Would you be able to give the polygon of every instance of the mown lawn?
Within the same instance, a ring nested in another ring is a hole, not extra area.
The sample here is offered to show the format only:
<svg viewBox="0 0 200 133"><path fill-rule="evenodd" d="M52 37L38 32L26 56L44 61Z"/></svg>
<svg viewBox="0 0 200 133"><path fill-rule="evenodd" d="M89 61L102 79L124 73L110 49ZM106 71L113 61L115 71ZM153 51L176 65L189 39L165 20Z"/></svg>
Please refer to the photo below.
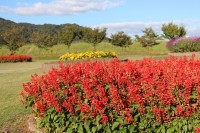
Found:
<svg viewBox="0 0 200 133"><path fill-rule="evenodd" d="M141 47L139 43L134 43L129 47L123 49L120 47L114 46L107 42L103 42L97 45L97 49L98 51L113 52L113 51L117 53L120 57L123 57L124 55L128 55L124 57L135 55L143 56L156 55L158 56L167 55L168 51L165 46L165 42L163 42L158 45L148 48ZM60 56L68 52L67 49L66 45L60 44L58 45L56 45L51 48L47 49L43 49L39 48L34 45L26 45L20 48L16 53L23 54L27 54L32 56L34 60L43 59L58 59L59 57ZM87 43L81 42L75 42L74 44L73 42L70 48L71 53L76 53L83 52L92 51L93 49L92 45ZM9 50L5 47L4 47L0 49L0 55L4 55L9 54Z"/></svg>
<svg viewBox="0 0 200 133"><path fill-rule="evenodd" d="M20 96L19 94L22 88L22 83L30 80L30 76L35 73L41 74L45 71L49 69L47 68L45 69L41 67L44 62L40 61L41 62L21 63L0 63L0 131L3 130L8 130L4 128L11 128L13 129L9 132L15 132L20 125L20 123L22 124L24 120L24 116L30 113L30 110L25 109L23 105L21 105L20 100Z"/></svg>

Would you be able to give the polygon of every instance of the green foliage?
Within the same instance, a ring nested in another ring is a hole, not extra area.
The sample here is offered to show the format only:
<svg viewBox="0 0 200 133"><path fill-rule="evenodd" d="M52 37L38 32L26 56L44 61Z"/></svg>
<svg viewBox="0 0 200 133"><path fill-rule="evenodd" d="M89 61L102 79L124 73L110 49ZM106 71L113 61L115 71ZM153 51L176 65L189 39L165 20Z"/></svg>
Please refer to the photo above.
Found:
<svg viewBox="0 0 200 133"><path fill-rule="evenodd" d="M157 33L156 34L152 28L144 28L146 29L142 32L144 33L141 37L137 35L135 35L135 40L141 44L143 48L144 47L151 47L155 45L157 45L160 43L158 42L161 38Z"/></svg>
<svg viewBox="0 0 200 133"><path fill-rule="evenodd" d="M87 132L88 133L100 133L104 132L109 133L136 133L141 132L162 133L180 133L178 132L187 133L193 133L195 132L195 128L200 126L199 124L200 122L200 118L198 113L195 113L193 116L184 118L176 118L171 121L167 123L157 122L155 119L155 117L150 110L152 108L146 107L146 109L147 113L143 114L139 112L140 111L136 109L138 105L134 105L133 103L132 110L135 110L135 112L133 111L132 115L134 119L134 123L129 123L124 120L121 116L115 116L114 114L113 118L117 121L112 122L111 120L109 123L104 124L100 122L101 118L100 114L96 116L96 119L89 119L89 118L85 121L83 122L82 120L84 116L81 112L79 116L73 116L66 113L57 113L55 109L56 108L52 108L47 111L44 115L42 119L38 119L37 122L37 127L39 128L44 127L46 131L51 132L55 131L58 132L64 132L75 133L73 132L83 133Z"/></svg>
<svg viewBox="0 0 200 133"><path fill-rule="evenodd" d="M179 42L179 44L177 44L177 46L172 50L175 52L193 52L197 51L195 52L200 51L200 42L192 42L188 40L183 41Z"/></svg>
<svg viewBox="0 0 200 133"><path fill-rule="evenodd" d="M83 28L83 40L87 42L87 43L91 43L93 46L95 52L96 50L97 43L98 44L100 43L105 39L106 35L106 28L101 29L97 28L91 29L93 28L85 27L87 28Z"/></svg>
<svg viewBox="0 0 200 133"><path fill-rule="evenodd" d="M129 47L127 46L132 45L132 41L130 36L127 35L123 32L119 32L115 34L112 34L111 37L111 43L116 46L123 47Z"/></svg>
<svg viewBox="0 0 200 133"><path fill-rule="evenodd" d="M183 37L179 38L175 38L171 40L168 43L167 41L167 45L166 45L168 49L172 52L196 52L200 51L200 37Z"/></svg>
<svg viewBox="0 0 200 133"><path fill-rule="evenodd" d="M58 39L60 43L65 43L63 44L67 45L69 54L70 52L70 48L71 44L75 38L78 31L77 32L77 27L73 25L69 26L66 26L61 29L58 33Z"/></svg>
<svg viewBox="0 0 200 133"><path fill-rule="evenodd" d="M182 26L179 27L178 25L174 24L172 23L174 22L171 22L167 24L163 24L162 26L162 30L164 35L163 35L165 38L170 40L171 39L185 36L187 32L186 31L184 27Z"/></svg>
<svg viewBox="0 0 200 133"><path fill-rule="evenodd" d="M43 48L48 49L48 48L53 46L53 45L57 44L57 39L55 35L56 34L49 34L48 32L40 31L37 31L33 32L31 40L31 42L38 46L39 48Z"/></svg>
<svg viewBox="0 0 200 133"><path fill-rule="evenodd" d="M16 50L21 47L25 44L25 39L23 35L23 28L21 27L13 27L9 29L2 32L1 35L1 42L5 44L3 45L6 45L10 51L12 55L14 53L15 53Z"/></svg>

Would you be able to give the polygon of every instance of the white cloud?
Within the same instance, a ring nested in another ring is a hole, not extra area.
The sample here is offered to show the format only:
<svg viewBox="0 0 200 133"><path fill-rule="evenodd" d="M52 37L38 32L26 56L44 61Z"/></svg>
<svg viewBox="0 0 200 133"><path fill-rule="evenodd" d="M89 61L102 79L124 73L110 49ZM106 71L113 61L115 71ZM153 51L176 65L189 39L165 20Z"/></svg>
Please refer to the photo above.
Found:
<svg viewBox="0 0 200 133"><path fill-rule="evenodd" d="M164 24L171 22L172 21L164 21L162 22L130 22L112 23L104 24L92 26L93 27L97 27L101 28L106 27L107 29L108 36L110 36L110 35L120 31L124 31L124 32L132 37L137 34L141 35L143 30L150 27L154 29L158 34L162 33L161 28L163 23ZM187 21L174 21L172 22L180 26L184 26L186 28L188 36L195 36L200 35L200 27L191 27L190 25L190 21L186 22ZM189 28L186 26L190 26Z"/></svg>
<svg viewBox="0 0 200 133"><path fill-rule="evenodd" d="M6 12L13 13L21 15L68 15L81 13L85 12L98 10L102 10L116 6L120 5L123 1L124 0L52 0L52 1L48 3L44 3L40 2L36 3L30 5L26 3L19 3L17 7L13 8L5 6L0 6L0 12Z"/></svg>
<svg viewBox="0 0 200 133"><path fill-rule="evenodd" d="M188 35L191 36L200 36L200 27L190 27L192 28L188 28L188 29L187 32L188 30Z"/></svg>

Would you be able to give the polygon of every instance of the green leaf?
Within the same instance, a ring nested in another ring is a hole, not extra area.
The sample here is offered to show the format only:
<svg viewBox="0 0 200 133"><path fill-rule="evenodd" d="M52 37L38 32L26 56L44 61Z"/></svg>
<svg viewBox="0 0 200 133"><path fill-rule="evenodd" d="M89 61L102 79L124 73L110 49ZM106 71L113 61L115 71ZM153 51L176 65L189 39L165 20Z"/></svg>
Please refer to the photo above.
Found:
<svg viewBox="0 0 200 133"><path fill-rule="evenodd" d="M60 131L63 132L66 130L66 126L62 127Z"/></svg>
<svg viewBox="0 0 200 133"><path fill-rule="evenodd" d="M111 133L110 126L110 124L107 124L107 126L105 128L106 133Z"/></svg>
<svg viewBox="0 0 200 133"><path fill-rule="evenodd" d="M79 133L83 133L83 124L81 122L78 127L78 131Z"/></svg>
<svg viewBox="0 0 200 133"><path fill-rule="evenodd" d="M98 130L98 131L102 129L103 125L101 124L97 126Z"/></svg>
<svg viewBox="0 0 200 133"><path fill-rule="evenodd" d="M85 104L88 103L88 99L86 98L84 101Z"/></svg>
<svg viewBox="0 0 200 133"><path fill-rule="evenodd" d="M97 115L96 118L97 126L99 122L101 120L101 116L99 115Z"/></svg>
<svg viewBox="0 0 200 133"><path fill-rule="evenodd" d="M95 126L93 126L92 129L92 133L95 133L97 131L97 127Z"/></svg>
<svg viewBox="0 0 200 133"><path fill-rule="evenodd" d="M121 124L125 123L124 122L122 118L121 117L115 120Z"/></svg>
<svg viewBox="0 0 200 133"><path fill-rule="evenodd" d="M73 129L72 128L68 128L67 131L67 133L73 133Z"/></svg>
<svg viewBox="0 0 200 133"><path fill-rule="evenodd" d="M134 116L134 120L136 123L139 119L140 114L138 114Z"/></svg>
<svg viewBox="0 0 200 133"><path fill-rule="evenodd" d="M111 133L118 133L118 130L115 130Z"/></svg>
<svg viewBox="0 0 200 133"><path fill-rule="evenodd" d="M124 127L120 129L119 132L120 133L126 133L127 131L128 130Z"/></svg>
<svg viewBox="0 0 200 133"><path fill-rule="evenodd" d="M145 127L146 126L142 123L139 124L139 129L143 130Z"/></svg>
<svg viewBox="0 0 200 133"><path fill-rule="evenodd" d="M87 120L89 121L84 122L84 126L87 132L90 132L90 127L91 121Z"/></svg>
<svg viewBox="0 0 200 133"><path fill-rule="evenodd" d="M169 128L168 130L167 128L167 133L173 133L174 132L174 128Z"/></svg>
<svg viewBox="0 0 200 133"><path fill-rule="evenodd" d="M154 118L154 116L148 113L146 115L147 118Z"/></svg>
<svg viewBox="0 0 200 133"><path fill-rule="evenodd" d="M186 133L187 133L188 130L187 125L184 125L183 127L183 131Z"/></svg>
<svg viewBox="0 0 200 133"><path fill-rule="evenodd" d="M117 128L119 126L119 122L114 122L112 126L112 131L116 129L114 128Z"/></svg>
<svg viewBox="0 0 200 133"><path fill-rule="evenodd" d="M191 131L192 131L193 126L190 124L188 126L188 130Z"/></svg>
<svg viewBox="0 0 200 133"><path fill-rule="evenodd" d="M135 127L134 125L129 125L128 128L129 132L132 133L134 131Z"/></svg>
<svg viewBox="0 0 200 133"><path fill-rule="evenodd" d="M166 131L164 126L162 124L161 129L161 133L165 133Z"/></svg>

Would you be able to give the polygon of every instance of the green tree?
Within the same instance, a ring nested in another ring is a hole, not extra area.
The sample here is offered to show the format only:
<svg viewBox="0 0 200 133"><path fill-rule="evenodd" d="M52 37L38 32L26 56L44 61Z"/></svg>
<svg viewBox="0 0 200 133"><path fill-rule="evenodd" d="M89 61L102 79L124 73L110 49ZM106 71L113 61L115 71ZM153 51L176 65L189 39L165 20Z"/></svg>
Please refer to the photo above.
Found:
<svg viewBox="0 0 200 133"><path fill-rule="evenodd" d="M163 36L167 39L171 40L171 39L185 36L187 34L186 29L182 26L179 27L178 25L174 24L172 23L174 22L171 22L167 24L163 24L162 27Z"/></svg>
<svg viewBox="0 0 200 133"><path fill-rule="evenodd" d="M123 32L119 32L115 34L112 34L111 37L111 41L112 45L118 46L123 48L122 49L125 47L127 47L132 44L132 42L131 37L127 35Z"/></svg>
<svg viewBox="0 0 200 133"><path fill-rule="evenodd" d="M144 47L149 47L147 48L154 46L154 45L158 45L159 43L158 41L161 39L163 39L156 33L155 32L152 28L145 28L145 30L143 30L143 33L145 33L141 36L135 35L135 40L141 44L143 48Z"/></svg>
<svg viewBox="0 0 200 133"><path fill-rule="evenodd" d="M13 54L14 54L17 49L21 47L26 43L25 41L25 37L23 35L23 28L21 27L13 26L13 27L2 32L1 33L1 38L4 42L4 45L6 45L10 51L12 55Z"/></svg>
<svg viewBox="0 0 200 133"><path fill-rule="evenodd" d="M34 31L32 35L31 42L32 43L33 43L40 48L43 48L47 50L53 46L57 44L57 38L56 34L51 34L47 32L43 31Z"/></svg>
<svg viewBox="0 0 200 133"><path fill-rule="evenodd" d="M94 29L86 27L86 28L83 29L83 40L87 42L87 43L91 43L93 46L94 51L96 51L96 48L97 44L101 43L105 38L106 37L106 33L107 29L105 28L101 29L97 28L94 28Z"/></svg>
<svg viewBox="0 0 200 133"><path fill-rule="evenodd" d="M61 29L58 33L58 39L60 43L65 43L63 44L67 45L68 51L70 54L70 47L73 41L78 33L77 34L78 30L77 32L77 27L73 25L69 25L71 26L66 26Z"/></svg>

